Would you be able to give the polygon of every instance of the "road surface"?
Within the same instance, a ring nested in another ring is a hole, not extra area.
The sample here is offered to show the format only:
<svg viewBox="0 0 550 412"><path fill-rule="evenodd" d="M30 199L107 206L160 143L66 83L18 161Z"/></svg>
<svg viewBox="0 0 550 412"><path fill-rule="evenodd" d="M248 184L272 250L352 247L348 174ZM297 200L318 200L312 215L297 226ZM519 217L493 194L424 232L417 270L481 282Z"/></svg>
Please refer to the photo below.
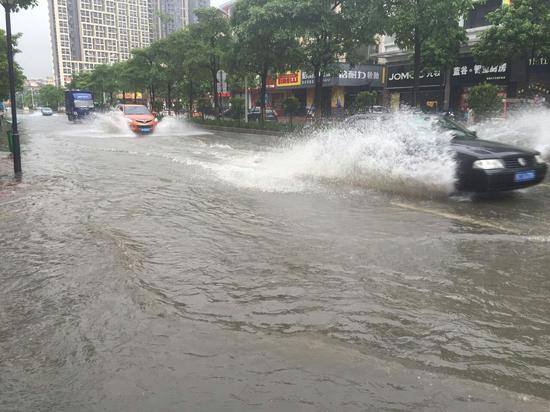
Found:
<svg viewBox="0 0 550 412"><path fill-rule="evenodd" d="M341 143L342 131L326 130L313 136L282 138L203 131L169 118L153 136L132 136L121 119L106 114L91 123L70 124L61 116L22 116L24 179L16 186L4 175L0 199L0 411L86 411L107 410L130 411L363 411L367 410L484 411L550 410L550 187L548 183L520 193L489 198L445 194L452 171L436 165L437 158L411 160L415 153L398 154L389 146L387 158L373 165L356 135ZM426 161L433 170L428 178L396 168L398 162L421 164Z"/></svg>

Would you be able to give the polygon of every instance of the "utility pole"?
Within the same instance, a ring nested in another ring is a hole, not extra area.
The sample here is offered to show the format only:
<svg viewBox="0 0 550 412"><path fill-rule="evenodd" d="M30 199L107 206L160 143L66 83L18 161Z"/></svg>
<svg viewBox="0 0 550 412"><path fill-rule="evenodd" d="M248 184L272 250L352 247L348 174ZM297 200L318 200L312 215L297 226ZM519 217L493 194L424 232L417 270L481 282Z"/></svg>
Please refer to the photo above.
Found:
<svg viewBox="0 0 550 412"><path fill-rule="evenodd" d="M17 121L16 93L15 90L15 78L12 41L11 22L11 9L15 7L16 0L0 0L5 10L6 28L7 51L8 65L8 73L10 88L11 114L12 120L12 131L13 151L14 171L16 176L20 176L22 171L21 164L20 142L19 137Z"/></svg>

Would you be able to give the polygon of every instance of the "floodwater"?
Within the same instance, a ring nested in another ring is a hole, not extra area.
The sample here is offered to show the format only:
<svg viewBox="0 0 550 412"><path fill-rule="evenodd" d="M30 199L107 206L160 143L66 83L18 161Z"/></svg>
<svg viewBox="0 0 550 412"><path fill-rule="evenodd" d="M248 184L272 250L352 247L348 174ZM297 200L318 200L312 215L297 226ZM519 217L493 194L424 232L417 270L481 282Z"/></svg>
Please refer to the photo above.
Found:
<svg viewBox="0 0 550 412"><path fill-rule="evenodd" d="M16 185L1 177L0 204L0 411L364 411L368 410L479 411L549 411L550 407L550 189L549 183L510 195L483 197L452 194L453 160L445 139L411 127L407 115L360 132L337 127L297 137L283 138L203 131L174 118L165 120L153 136L133 136L116 115L101 115L94 121L70 125L63 116L44 117L22 115L24 179ZM516 139L512 125L536 126L527 143L549 154L543 115L531 114L531 119L481 127L480 132L501 140Z"/></svg>

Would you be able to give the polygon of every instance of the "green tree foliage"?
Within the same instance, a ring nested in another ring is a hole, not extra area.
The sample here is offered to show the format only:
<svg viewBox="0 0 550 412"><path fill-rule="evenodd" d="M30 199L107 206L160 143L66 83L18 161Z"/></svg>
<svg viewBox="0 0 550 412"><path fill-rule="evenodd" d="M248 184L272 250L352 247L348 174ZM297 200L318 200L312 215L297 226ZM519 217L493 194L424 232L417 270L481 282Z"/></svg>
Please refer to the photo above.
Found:
<svg viewBox="0 0 550 412"><path fill-rule="evenodd" d="M474 111L474 115L479 119L482 119L501 110L503 105L502 99L498 94L498 90L497 86L488 83L484 83L473 87L469 90L468 103L469 107Z"/></svg>
<svg viewBox="0 0 550 412"><path fill-rule="evenodd" d="M134 91L138 90L147 92L152 106L156 98L156 93L158 89L163 82L164 69L159 58L159 46L153 46L143 49L137 49L132 51L132 58L127 61L127 71L132 74L134 81L135 87Z"/></svg>
<svg viewBox="0 0 550 412"><path fill-rule="evenodd" d="M112 107L113 103L114 94L118 89L118 78L115 66L111 65L98 65L90 75L89 78L90 83L88 88L93 91L98 101L103 101L103 96L108 95L109 99L109 103Z"/></svg>
<svg viewBox="0 0 550 412"><path fill-rule="evenodd" d="M16 12L20 10L21 9L26 9L31 8L37 5L37 0L18 0L16 1L15 10Z"/></svg>
<svg viewBox="0 0 550 412"><path fill-rule="evenodd" d="M38 92L38 100L41 106L51 107L53 110L57 110L62 104L64 100L64 93L62 89L53 85L45 85L40 88Z"/></svg>
<svg viewBox="0 0 550 412"><path fill-rule="evenodd" d="M71 82L67 85L67 89L74 90L91 90L92 84L91 76L92 76L91 72L79 72L81 73L76 73L72 75Z"/></svg>
<svg viewBox="0 0 550 412"><path fill-rule="evenodd" d="M228 19L221 10L213 7L195 11L197 18L197 23L190 26L189 30L193 45L202 57L202 64L208 71L210 76L212 97L214 102L215 111L219 114L220 106L219 99L217 93L217 73L226 63L226 55L231 48L232 36Z"/></svg>
<svg viewBox="0 0 550 412"><path fill-rule="evenodd" d="M7 49L7 41L4 30L0 29L0 100L5 100L9 99L9 79L8 72ZM21 68L15 61L14 66L16 86L16 90L22 90L25 77ZM14 51L14 55L18 52L17 47L17 41L20 35L14 35L12 38L12 46Z"/></svg>
<svg viewBox="0 0 550 412"><path fill-rule="evenodd" d="M377 92L373 91L365 91L358 93L356 97L353 105L354 110L358 112L364 112L369 108L375 105L377 100Z"/></svg>
<svg viewBox="0 0 550 412"><path fill-rule="evenodd" d="M170 60L168 64L175 75L175 94L181 96L185 96L186 104L189 115L191 117L194 109L196 97L205 93L210 89L209 82L211 78L208 71L204 70L204 55L201 47L197 44L198 40L190 32L188 28L174 33L168 37L168 46L171 51Z"/></svg>
<svg viewBox="0 0 550 412"><path fill-rule="evenodd" d="M296 32L303 58L302 68L306 71L313 74L315 87L314 103L318 113L322 114L322 95L323 79L326 74L338 75L340 71L340 62L344 55L349 60L353 60L353 54L361 45L374 44L374 36L381 28L383 9L375 6L380 1L376 0L360 0L350 1L335 6L335 2L328 0L299 0L294 2L293 10L295 11L292 21L292 27Z"/></svg>
<svg viewBox="0 0 550 412"><path fill-rule="evenodd" d="M514 0L511 5L500 8L488 15L487 20L493 25L482 34L479 42L474 48L473 53L482 64L500 64L504 61L522 60L525 65L525 90L529 90L529 60L544 57L550 57L550 7L543 0Z"/></svg>
<svg viewBox="0 0 550 412"><path fill-rule="evenodd" d="M267 82L269 73L284 72L296 67L298 64L301 50L298 39L292 26L292 15L295 2L288 0L238 0L232 19L232 23L236 45L233 49L233 61L238 63L242 72L257 75L260 80L260 98L261 122L265 120L265 113Z"/></svg>
<svg viewBox="0 0 550 412"><path fill-rule="evenodd" d="M389 19L389 33L393 34L396 43L400 48L409 50L413 53L414 69L414 78L413 105L419 105L417 101L420 75L422 71L428 68L433 68L437 69L449 67L456 61L460 46L466 39L465 30L460 23L461 19L472 6L472 0L389 0L385 2L386 12Z"/></svg>
<svg viewBox="0 0 550 412"><path fill-rule="evenodd" d="M237 97L235 97L231 98L230 103L231 107L229 112L232 119L241 121L240 120L244 117L245 111L245 102L243 98Z"/></svg>

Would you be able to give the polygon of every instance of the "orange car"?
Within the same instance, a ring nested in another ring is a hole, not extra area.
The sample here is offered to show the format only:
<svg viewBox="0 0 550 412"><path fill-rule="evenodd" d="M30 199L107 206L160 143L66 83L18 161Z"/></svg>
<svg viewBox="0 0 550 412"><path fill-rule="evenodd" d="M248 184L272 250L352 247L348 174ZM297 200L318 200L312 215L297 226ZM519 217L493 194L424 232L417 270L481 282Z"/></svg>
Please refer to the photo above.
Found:
<svg viewBox="0 0 550 412"><path fill-rule="evenodd" d="M117 109L123 112L124 116L128 119L130 128L133 132L138 133L152 133L157 125L158 121L155 115L148 110L146 106L140 105L124 104L117 106Z"/></svg>

